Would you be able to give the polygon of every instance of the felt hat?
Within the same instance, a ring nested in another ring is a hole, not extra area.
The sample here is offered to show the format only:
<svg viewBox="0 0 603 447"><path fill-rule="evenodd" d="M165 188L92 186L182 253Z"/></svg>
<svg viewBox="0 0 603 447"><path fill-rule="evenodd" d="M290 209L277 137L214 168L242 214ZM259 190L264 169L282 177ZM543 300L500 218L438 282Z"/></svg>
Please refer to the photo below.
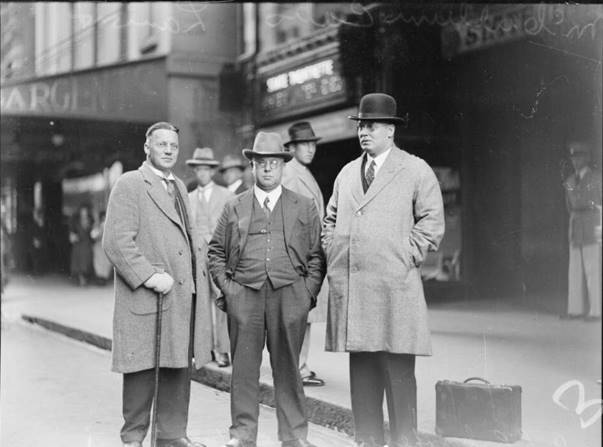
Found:
<svg viewBox="0 0 603 447"><path fill-rule="evenodd" d="M252 149L243 149L242 153L247 159L251 160L255 157L278 157L283 158L285 162L291 161L293 154L285 151L280 135L277 133L259 131L255 138Z"/></svg>

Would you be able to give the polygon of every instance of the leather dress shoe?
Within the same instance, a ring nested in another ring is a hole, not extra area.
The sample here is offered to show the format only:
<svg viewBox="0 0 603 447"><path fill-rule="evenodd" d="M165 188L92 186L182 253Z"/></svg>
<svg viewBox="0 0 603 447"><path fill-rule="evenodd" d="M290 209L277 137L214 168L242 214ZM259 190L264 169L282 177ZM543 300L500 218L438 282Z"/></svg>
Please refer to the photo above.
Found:
<svg viewBox="0 0 603 447"><path fill-rule="evenodd" d="M316 447L315 445L303 439L298 439L296 440L285 441L281 443L282 447Z"/></svg>
<svg viewBox="0 0 603 447"><path fill-rule="evenodd" d="M253 441L244 440L235 438L231 438L223 447L256 447L256 443Z"/></svg>
<svg viewBox="0 0 603 447"><path fill-rule="evenodd" d="M157 444L156 442L157 447L206 447L205 445L200 443L191 441L188 437L182 437L184 438L173 439L167 440L157 439Z"/></svg>
<svg viewBox="0 0 603 447"><path fill-rule="evenodd" d="M132 441L130 442L125 442L123 443L123 447L142 447L142 442L138 441Z"/></svg>

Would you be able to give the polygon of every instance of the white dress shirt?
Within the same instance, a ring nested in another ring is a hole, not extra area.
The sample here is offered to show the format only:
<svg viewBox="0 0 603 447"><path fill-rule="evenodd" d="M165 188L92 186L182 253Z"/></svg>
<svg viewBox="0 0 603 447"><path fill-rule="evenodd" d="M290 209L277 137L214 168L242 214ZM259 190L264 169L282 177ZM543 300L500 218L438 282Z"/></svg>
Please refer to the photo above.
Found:
<svg viewBox="0 0 603 447"><path fill-rule="evenodd" d="M365 175L372 161L375 161L374 177L376 177L379 170L384 163L387 157L391 151L391 148L377 156L373 158L367 152L367 160L365 166L365 172L364 170Z"/></svg>
<svg viewBox="0 0 603 447"><path fill-rule="evenodd" d="M160 170L156 168L149 162L148 161L148 166L151 170L153 172L162 179L162 185L167 192L167 185L165 181L163 181L163 180L167 179L169 181L175 181L175 179L174 175L170 172L167 176Z"/></svg>
<svg viewBox="0 0 603 447"><path fill-rule="evenodd" d="M197 188L198 196L199 200L201 200L204 198L206 202L209 202L213 191L213 188L215 184L212 180L208 184L203 187L199 185Z"/></svg>
<svg viewBox="0 0 603 447"><path fill-rule="evenodd" d="M276 188L269 192L267 192L261 189L256 185L254 185L254 194L256 199L263 208L264 202L267 196L269 199L268 207L272 213L276 203L280 197L282 193L282 186L278 185Z"/></svg>

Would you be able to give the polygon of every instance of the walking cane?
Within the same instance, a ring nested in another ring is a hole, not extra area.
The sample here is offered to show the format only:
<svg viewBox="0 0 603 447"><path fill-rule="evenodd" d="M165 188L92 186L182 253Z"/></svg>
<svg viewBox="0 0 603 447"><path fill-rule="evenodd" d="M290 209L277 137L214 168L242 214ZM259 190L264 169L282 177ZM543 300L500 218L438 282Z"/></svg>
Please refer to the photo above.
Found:
<svg viewBox="0 0 603 447"><path fill-rule="evenodd" d="M160 353L161 341L162 313L163 301L164 297L163 293L158 293L157 305L156 324L155 351L154 387L153 404L151 430L151 447L155 447L157 436L157 429L156 425L157 415L157 408L159 384Z"/></svg>

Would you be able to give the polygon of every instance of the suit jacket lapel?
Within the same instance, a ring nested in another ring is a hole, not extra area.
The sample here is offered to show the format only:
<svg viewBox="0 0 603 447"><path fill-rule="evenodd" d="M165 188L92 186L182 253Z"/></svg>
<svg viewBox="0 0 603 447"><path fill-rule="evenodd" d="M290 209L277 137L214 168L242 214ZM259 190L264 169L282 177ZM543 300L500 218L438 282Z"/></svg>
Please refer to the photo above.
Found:
<svg viewBox="0 0 603 447"><path fill-rule="evenodd" d="M402 169L404 169L404 161L406 154L398 148L394 146L369 187L366 193L360 202L359 208L363 207L377 195L387 184L391 182Z"/></svg>
<svg viewBox="0 0 603 447"><path fill-rule="evenodd" d="M234 208L237 216L239 236L239 253L242 253L244 247L246 242L250 225L254 196L252 187L238 198L238 202Z"/></svg>
<svg viewBox="0 0 603 447"><path fill-rule="evenodd" d="M147 193L155 203L161 211L184 231L174 204L171 199L162 183L162 180L143 163L139 169L147 185Z"/></svg>
<svg viewBox="0 0 603 447"><path fill-rule="evenodd" d="M298 201L296 197L287 189L283 188L281 196L281 207L283 222L283 226L284 238L287 245L292 234L293 226L295 222L297 215L297 205Z"/></svg>

